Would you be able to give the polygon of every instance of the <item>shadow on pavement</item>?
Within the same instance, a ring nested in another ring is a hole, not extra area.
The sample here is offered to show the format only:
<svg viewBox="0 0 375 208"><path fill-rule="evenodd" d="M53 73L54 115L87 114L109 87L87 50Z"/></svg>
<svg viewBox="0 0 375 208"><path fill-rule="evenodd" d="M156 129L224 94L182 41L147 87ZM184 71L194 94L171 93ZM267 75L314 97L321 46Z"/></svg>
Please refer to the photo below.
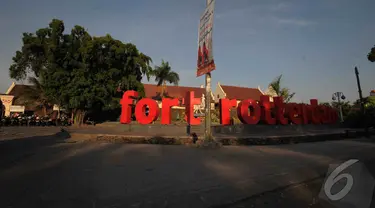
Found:
<svg viewBox="0 0 375 208"><path fill-rule="evenodd" d="M8 168L14 165L19 161L35 154L36 149L40 149L41 148L51 146L60 143L64 142L70 138L70 134L66 131L62 130L54 134L49 135L45 136L37 136L16 138L12 139L0 140L0 169Z"/></svg>
<svg viewBox="0 0 375 208"><path fill-rule="evenodd" d="M77 207L206 207L226 201L230 204L233 199L245 199L249 196L272 189L291 182L301 182L300 176L309 173L319 175L327 170L327 162L323 161L335 155L326 155L328 151L321 147L313 146L309 150L308 145L293 149L292 145L259 147L225 147L219 150L210 151L182 146L168 146L139 144L135 145L106 143L64 143L67 135L62 136L35 138L35 141L16 141L0 144L1 149L9 152L16 151L33 153L26 159L12 166L0 166L0 195L3 199L0 203L0 207ZM299 197L307 203L316 193L298 191L290 202L296 201ZM332 148L334 144L327 143L327 149ZM298 175L288 174L297 171ZM267 201L276 200L271 197ZM9 151L4 147L10 147Z"/></svg>

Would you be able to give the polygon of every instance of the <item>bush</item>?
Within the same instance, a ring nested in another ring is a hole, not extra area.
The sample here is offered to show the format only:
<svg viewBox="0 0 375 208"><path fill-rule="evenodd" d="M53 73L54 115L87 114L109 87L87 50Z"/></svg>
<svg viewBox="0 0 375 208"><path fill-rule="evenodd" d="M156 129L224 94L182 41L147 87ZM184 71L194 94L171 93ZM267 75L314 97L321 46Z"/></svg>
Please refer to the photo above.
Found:
<svg viewBox="0 0 375 208"><path fill-rule="evenodd" d="M360 111L353 111L349 113L346 117L344 122L344 126L350 128L358 128L373 127L375 126L375 107L369 107L365 109L365 113L364 117Z"/></svg>

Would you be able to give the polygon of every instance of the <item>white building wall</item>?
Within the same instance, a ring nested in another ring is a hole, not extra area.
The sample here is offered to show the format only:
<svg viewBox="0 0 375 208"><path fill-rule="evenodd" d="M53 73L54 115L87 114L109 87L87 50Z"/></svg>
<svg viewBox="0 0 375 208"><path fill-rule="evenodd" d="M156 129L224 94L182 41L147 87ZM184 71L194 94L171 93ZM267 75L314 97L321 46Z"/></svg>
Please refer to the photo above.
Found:
<svg viewBox="0 0 375 208"><path fill-rule="evenodd" d="M226 95L224 91L220 85L220 82L218 82L217 85L215 92L213 96L215 97L215 103L218 103L220 98L221 99L227 98L226 97Z"/></svg>

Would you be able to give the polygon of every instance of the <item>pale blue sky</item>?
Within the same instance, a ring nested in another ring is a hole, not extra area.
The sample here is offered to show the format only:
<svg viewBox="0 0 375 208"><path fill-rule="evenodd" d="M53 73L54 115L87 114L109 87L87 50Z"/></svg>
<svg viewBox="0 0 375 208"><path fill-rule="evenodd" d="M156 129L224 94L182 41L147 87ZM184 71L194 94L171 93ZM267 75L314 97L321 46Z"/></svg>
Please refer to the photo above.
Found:
<svg viewBox="0 0 375 208"><path fill-rule="evenodd" d="M355 100L358 96L353 67L357 65L360 71L363 92L366 97L370 90L375 88L375 63L368 62L366 55L375 43L375 25L374 0L217 0L215 9L214 32L214 56L217 68L212 74L214 89L219 80L222 84L265 88L273 78L280 74L284 74L284 84L296 92L295 101L306 101L310 98L317 98L321 101L329 101L333 92L342 90L349 100ZM205 7L205 0L106 0L64 0L3 0L0 9L0 39L2 44L0 48L0 92L5 92L12 81L8 76L8 69L15 51L21 47L21 32L34 32L37 28L46 27L52 18L63 19L68 30L75 24L83 25L93 35L104 35L108 33L120 40L136 44L140 50L153 58L155 64L160 64L162 58L169 61L173 69L181 74L181 85L198 86L204 83L204 77L196 78L195 74L198 28L199 18Z"/></svg>

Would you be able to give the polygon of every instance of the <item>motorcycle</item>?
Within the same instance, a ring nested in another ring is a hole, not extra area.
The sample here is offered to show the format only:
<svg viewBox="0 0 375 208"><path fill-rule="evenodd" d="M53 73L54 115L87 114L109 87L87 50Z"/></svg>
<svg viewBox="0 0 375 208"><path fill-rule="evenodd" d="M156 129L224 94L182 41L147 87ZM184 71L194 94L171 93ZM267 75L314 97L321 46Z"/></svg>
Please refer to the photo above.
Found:
<svg viewBox="0 0 375 208"><path fill-rule="evenodd" d="M19 126L19 122L20 124L18 117L12 117L10 120L10 125L13 126Z"/></svg>
<svg viewBox="0 0 375 208"><path fill-rule="evenodd" d="M37 116L33 115L31 116L30 116L27 118L28 126L36 126L36 117Z"/></svg>
<svg viewBox="0 0 375 208"><path fill-rule="evenodd" d="M66 116L64 114L59 120L59 125L64 126L71 126L72 122L69 120L71 119Z"/></svg>
<svg viewBox="0 0 375 208"><path fill-rule="evenodd" d="M26 116L22 115L23 116L19 116L18 119L19 123L17 123L21 126L28 126L28 120Z"/></svg>
<svg viewBox="0 0 375 208"><path fill-rule="evenodd" d="M1 126L10 126L11 125L11 121L10 117L3 117L1 120Z"/></svg>

